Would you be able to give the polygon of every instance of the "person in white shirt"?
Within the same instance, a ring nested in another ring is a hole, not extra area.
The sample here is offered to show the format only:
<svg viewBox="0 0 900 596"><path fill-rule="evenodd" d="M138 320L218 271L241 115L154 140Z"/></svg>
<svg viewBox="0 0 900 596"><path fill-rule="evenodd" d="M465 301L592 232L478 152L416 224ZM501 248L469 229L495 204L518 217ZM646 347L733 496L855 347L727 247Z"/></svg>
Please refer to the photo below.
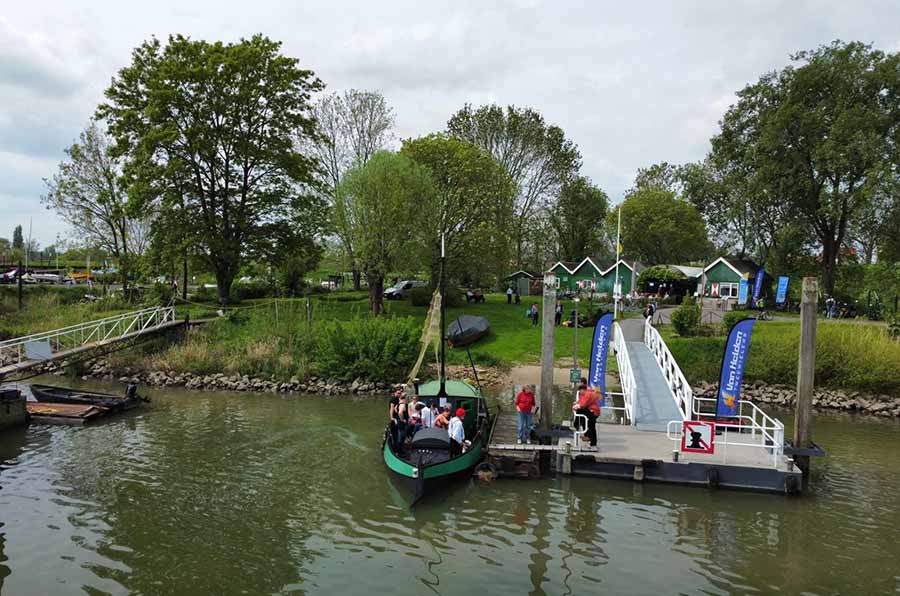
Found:
<svg viewBox="0 0 900 596"><path fill-rule="evenodd" d="M463 422L466 413L463 408L458 408L454 417L449 421L448 433L451 440L451 455L459 454L462 450L462 446L465 439L465 434Z"/></svg>
<svg viewBox="0 0 900 596"><path fill-rule="evenodd" d="M422 404L422 408L420 414L420 418L422 427L427 428L431 428L433 425L433 413L431 408L426 405Z"/></svg>

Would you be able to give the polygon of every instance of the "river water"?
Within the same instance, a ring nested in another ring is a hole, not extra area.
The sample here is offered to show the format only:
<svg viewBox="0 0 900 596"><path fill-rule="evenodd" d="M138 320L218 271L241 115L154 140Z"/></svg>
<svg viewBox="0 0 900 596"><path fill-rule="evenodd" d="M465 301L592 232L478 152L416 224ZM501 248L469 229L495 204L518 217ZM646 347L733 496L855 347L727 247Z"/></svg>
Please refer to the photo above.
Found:
<svg viewBox="0 0 900 596"><path fill-rule="evenodd" d="M153 403L143 410L90 428L38 427L0 434L0 595L84 594L556 594L853 594L900 593L900 426L897 422L838 415L816 415L814 437L830 451L827 459L815 461L810 493L799 498L591 479L551 477L535 481L500 480L488 485L469 482L411 512L385 473L380 454L386 399L293 397L166 390L152 391Z"/></svg>

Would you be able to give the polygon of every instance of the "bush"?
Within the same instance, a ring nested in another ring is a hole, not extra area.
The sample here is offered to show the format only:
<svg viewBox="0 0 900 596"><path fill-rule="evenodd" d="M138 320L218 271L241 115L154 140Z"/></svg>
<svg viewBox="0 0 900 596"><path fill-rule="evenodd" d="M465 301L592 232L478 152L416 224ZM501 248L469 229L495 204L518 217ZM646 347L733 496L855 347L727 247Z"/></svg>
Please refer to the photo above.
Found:
<svg viewBox="0 0 900 596"><path fill-rule="evenodd" d="M682 305L675 310L671 316L671 322L676 332L681 336L691 336L696 335L699 329L701 316L700 308L691 297L686 297Z"/></svg>
<svg viewBox="0 0 900 596"><path fill-rule="evenodd" d="M368 299L368 294L365 292L336 292L331 294L325 294L320 297L318 301L325 302L330 302L345 303L361 301Z"/></svg>
<svg viewBox="0 0 900 596"><path fill-rule="evenodd" d="M430 305L432 294L432 290L428 287L415 287L410 290L410 298L412 306L421 307L426 307Z"/></svg>
<svg viewBox="0 0 900 596"><path fill-rule="evenodd" d="M358 377L373 381L397 381L406 374L417 356L421 328L415 319L409 317L393 318L380 317L376 318L359 318L348 322L328 321L316 326L315 349L316 367L320 375L348 380Z"/></svg>
<svg viewBox="0 0 900 596"><path fill-rule="evenodd" d="M245 300L267 298L273 296L273 289L272 285L260 280L252 280L254 281L236 283L231 287L230 298L230 302L240 302Z"/></svg>
<svg viewBox="0 0 900 596"><path fill-rule="evenodd" d="M749 310L733 310L725 313L722 324L723 330L726 335L730 332L737 323L749 317Z"/></svg>
<svg viewBox="0 0 900 596"><path fill-rule="evenodd" d="M196 292L190 295L190 299L197 302L217 302L218 300L217 289L201 285Z"/></svg>

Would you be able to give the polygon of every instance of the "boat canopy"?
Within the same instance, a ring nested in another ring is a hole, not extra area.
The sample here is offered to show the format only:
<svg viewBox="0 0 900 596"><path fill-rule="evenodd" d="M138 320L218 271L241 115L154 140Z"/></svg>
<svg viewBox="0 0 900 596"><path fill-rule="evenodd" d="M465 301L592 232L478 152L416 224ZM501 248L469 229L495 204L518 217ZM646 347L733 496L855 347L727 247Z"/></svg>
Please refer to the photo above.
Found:
<svg viewBox="0 0 900 596"><path fill-rule="evenodd" d="M450 449L450 439L446 430L438 428L422 428L414 434L411 445L413 449Z"/></svg>
<svg viewBox="0 0 900 596"><path fill-rule="evenodd" d="M481 398L482 396L479 390L475 387L465 382L456 380L446 380L445 385L446 392L448 396L457 397L468 397ZM432 380L418 386L418 395L421 397L432 397L437 396L440 389L440 382L436 380Z"/></svg>

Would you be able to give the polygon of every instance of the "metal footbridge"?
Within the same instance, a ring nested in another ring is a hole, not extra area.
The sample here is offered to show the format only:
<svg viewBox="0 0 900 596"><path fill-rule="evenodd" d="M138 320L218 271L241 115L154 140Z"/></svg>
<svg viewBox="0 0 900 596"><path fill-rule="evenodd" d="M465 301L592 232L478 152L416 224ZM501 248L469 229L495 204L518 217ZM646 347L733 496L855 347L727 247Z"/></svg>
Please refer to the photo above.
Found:
<svg viewBox="0 0 900 596"><path fill-rule="evenodd" d="M66 359L93 350L149 334L155 333L185 324L185 320L175 320L174 308L170 306L149 308L125 313L62 328L7 340L0 342L0 380L10 375L27 371L47 362Z"/></svg>

